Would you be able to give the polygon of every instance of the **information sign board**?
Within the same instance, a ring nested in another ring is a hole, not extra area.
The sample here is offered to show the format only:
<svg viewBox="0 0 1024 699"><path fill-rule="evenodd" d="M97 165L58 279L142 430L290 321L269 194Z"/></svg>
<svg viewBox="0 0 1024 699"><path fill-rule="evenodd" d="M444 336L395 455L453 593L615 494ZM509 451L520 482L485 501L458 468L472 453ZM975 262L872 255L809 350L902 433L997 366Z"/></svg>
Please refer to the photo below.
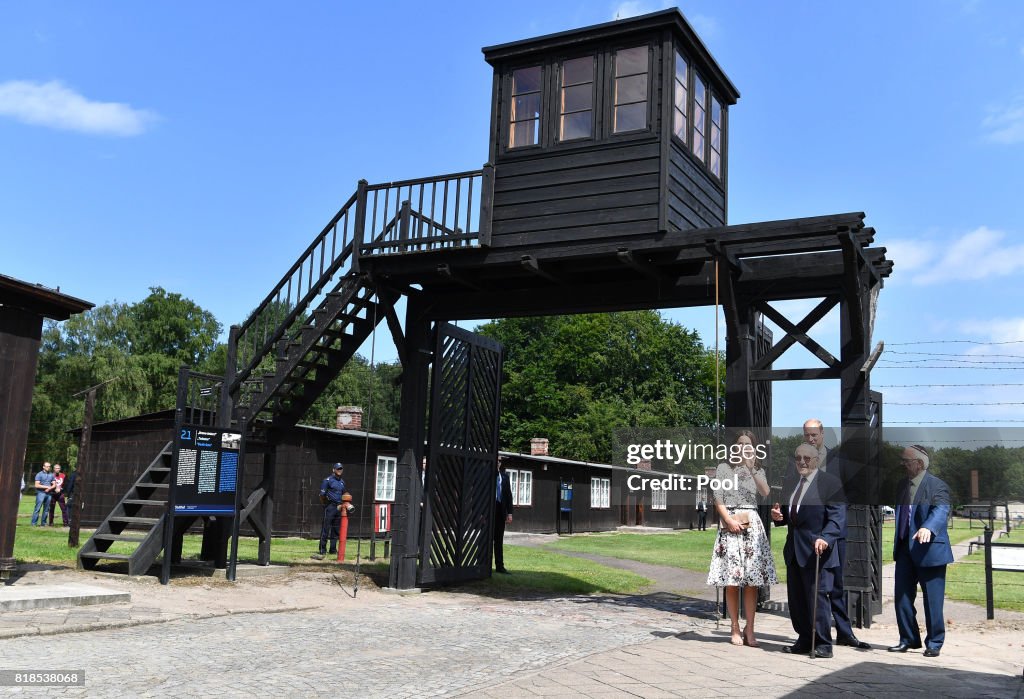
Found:
<svg viewBox="0 0 1024 699"><path fill-rule="evenodd" d="M203 515L234 516L235 496L241 438L240 433L222 429L184 425L178 429L175 452L176 456L172 499L175 515Z"/></svg>

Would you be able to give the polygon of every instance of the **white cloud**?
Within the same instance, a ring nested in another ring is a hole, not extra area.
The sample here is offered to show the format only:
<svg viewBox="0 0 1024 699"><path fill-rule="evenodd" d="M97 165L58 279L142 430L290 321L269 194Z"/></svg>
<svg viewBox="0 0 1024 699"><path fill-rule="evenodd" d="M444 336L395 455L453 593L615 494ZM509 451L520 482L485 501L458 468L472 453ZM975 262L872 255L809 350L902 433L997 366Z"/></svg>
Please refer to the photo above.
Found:
<svg viewBox="0 0 1024 699"><path fill-rule="evenodd" d="M930 241L926 241L903 239L885 240L886 255L887 259L895 261L896 269L900 274L919 270L933 260L937 254L937 246Z"/></svg>
<svg viewBox="0 0 1024 699"><path fill-rule="evenodd" d="M1024 341L1024 317L1016 318L997 318L981 320L971 320L961 323L961 329L972 337L991 342L1015 342ZM997 350L987 347L985 353L991 353L995 352L1019 354L1019 350Z"/></svg>
<svg viewBox="0 0 1024 699"><path fill-rule="evenodd" d="M1024 143L1024 97L1019 96L1009 104L992 108L982 122L982 126L985 131L985 139L991 142L1006 145ZM1021 51L1024 53L1024 46Z"/></svg>
<svg viewBox="0 0 1024 699"><path fill-rule="evenodd" d="M0 116L8 116L24 123L80 132L120 136L133 136L141 134L157 116L149 111L136 109L125 103L92 101L57 81L39 83L28 81L9 81L0 84Z"/></svg>
<svg viewBox="0 0 1024 699"><path fill-rule="evenodd" d="M1006 237L1005 233L982 226L968 233L958 240L944 247L939 255L921 262L928 267L912 278L914 284L925 285L960 280L974 280L1008 276L1024 269L1024 245L1008 245L1003 242ZM896 266L900 264L899 258L892 256ZM922 245L922 253L928 248Z"/></svg>

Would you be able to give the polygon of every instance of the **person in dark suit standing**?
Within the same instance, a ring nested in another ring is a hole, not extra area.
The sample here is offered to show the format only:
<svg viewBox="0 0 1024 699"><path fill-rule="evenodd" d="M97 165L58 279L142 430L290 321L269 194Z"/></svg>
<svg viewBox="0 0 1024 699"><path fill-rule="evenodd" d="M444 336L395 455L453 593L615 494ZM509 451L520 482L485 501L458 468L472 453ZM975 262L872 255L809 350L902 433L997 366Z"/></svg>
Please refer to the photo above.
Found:
<svg viewBox="0 0 1024 699"><path fill-rule="evenodd" d="M512 520L513 501L510 478L505 469L504 463L499 456L496 484L496 500L494 513L493 544L495 568L496 572L506 574L510 572L504 567L503 554L503 538L506 524L511 524Z"/></svg>
<svg viewBox="0 0 1024 699"><path fill-rule="evenodd" d="M814 640L815 658L832 658L830 593L839 559L836 544L845 525L846 509L841 483L833 476L818 470L818 452L811 444L798 445L795 454L796 477L788 478L784 488L786 507L776 501L770 515L777 525L789 527L783 553L787 569L787 592L792 625L798 636L794 645L783 648L784 652L797 654L809 652ZM815 589L816 568L819 583Z"/></svg>
<svg viewBox="0 0 1024 699"><path fill-rule="evenodd" d="M699 497L696 509L698 517L698 531L706 531L707 515L707 506L706 495L702 492Z"/></svg>
<svg viewBox="0 0 1024 699"><path fill-rule="evenodd" d="M847 528L844 521L844 525L836 544L839 563L833 575L833 586L829 594L830 608L836 631L836 644L853 647L862 650L869 650L871 645L860 640L854 634L847 608L844 581L844 573L846 557ZM839 479L845 489L847 485L844 472L845 464L837 449L829 449L825 446L823 424L820 419L812 418L803 423L803 440L818 451L818 472L829 473Z"/></svg>
<svg viewBox="0 0 1024 699"><path fill-rule="evenodd" d="M922 643L914 604L918 583L922 588L927 635L925 639L924 657L939 657L945 634L943 612L946 566L954 561L947 529L950 506L949 487L942 480L928 473L929 455L925 447L914 445L904 449L900 460L908 475L899 485L893 556L895 565L894 602L900 636L899 643L887 649L892 652L904 652L922 647Z"/></svg>

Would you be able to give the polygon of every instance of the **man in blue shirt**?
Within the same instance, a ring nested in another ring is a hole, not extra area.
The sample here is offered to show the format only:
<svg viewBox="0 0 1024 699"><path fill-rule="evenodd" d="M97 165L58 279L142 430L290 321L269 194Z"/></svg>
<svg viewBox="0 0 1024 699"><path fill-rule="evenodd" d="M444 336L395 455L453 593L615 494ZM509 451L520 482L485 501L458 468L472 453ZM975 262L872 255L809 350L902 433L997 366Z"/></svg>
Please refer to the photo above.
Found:
<svg viewBox="0 0 1024 699"><path fill-rule="evenodd" d="M342 497L347 491L345 483L342 477L344 466L340 463L335 463L332 470L332 474L323 480L320 490L320 502L324 507L322 528L319 544L319 555L313 555L314 559L322 559L327 552L327 543L330 539L330 554L336 554L337 550L341 515L340 508L342 501Z"/></svg>
<svg viewBox="0 0 1024 699"><path fill-rule="evenodd" d="M31 525L46 526L51 499L51 494L54 488L54 475L51 470L51 464L48 462L44 462L42 470L35 475L36 502L31 521Z"/></svg>

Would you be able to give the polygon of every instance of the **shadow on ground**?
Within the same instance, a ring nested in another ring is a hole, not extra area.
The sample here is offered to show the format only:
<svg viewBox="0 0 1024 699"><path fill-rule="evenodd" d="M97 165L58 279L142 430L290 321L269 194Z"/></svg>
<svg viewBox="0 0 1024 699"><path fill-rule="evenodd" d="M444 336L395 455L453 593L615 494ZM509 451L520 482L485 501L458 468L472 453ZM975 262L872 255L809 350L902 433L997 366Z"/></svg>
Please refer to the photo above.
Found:
<svg viewBox="0 0 1024 699"><path fill-rule="evenodd" d="M855 693L859 696L880 697L922 696L945 697L1024 697L1024 685L1020 676L1010 676L945 668L927 665L927 659L922 659L919 665L893 665L869 662L860 663L817 678L814 683L814 689L819 693L826 689ZM783 696L792 697L806 697L808 692L806 688Z"/></svg>

